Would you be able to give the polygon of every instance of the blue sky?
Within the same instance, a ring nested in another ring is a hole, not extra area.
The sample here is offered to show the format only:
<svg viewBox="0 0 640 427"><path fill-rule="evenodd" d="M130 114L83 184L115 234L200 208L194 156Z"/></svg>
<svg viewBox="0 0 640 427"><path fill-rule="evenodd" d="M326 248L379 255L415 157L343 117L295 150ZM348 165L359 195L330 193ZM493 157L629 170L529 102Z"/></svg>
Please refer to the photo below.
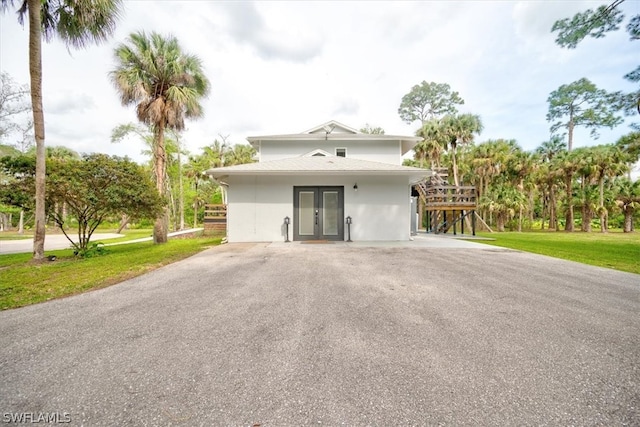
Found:
<svg viewBox="0 0 640 427"><path fill-rule="evenodd" d="M113 48L135 30L176 35L185 51L200 56L213 89L204 104L205 118L188 122L182 141L194 153L220 135L228 136L231 143L245 143L248 136L299 132L332 119L360 129L365 123L383 127L388 134L414 134L418 124L404 124L396 113L403 95L423 80L450 84L466 102L459 110L480 115L485 128L478 141L500 138L515 139L524 149L533 149L549 138L549 124L545 119L549 92L586 76L602 89L630 91L635 87L622 77L636 67L640 58L640 42L629 42L627 33L621 30L601 39L587 39L572 51L556 46L550 29L554 21L604 2L575 1L286 2L128 1L115 35L105 45L72 52L57 40L43 45L44 95L47 145L64 145L80 152L100 151L144 160L142 143L133 138L120 144L110 144L110 131L119 124L135 121L134 109L122 107L107 74L114 67ZM20 26L11 10L0 17L0 68L21 83L28 83L27 31ZM628 121L612 131L602 130L600 140L593 140L587 131L577 131L574 147L613 142L629 131ZM621 6L628 17L640 13L640 0L628 0Z"/></svg>

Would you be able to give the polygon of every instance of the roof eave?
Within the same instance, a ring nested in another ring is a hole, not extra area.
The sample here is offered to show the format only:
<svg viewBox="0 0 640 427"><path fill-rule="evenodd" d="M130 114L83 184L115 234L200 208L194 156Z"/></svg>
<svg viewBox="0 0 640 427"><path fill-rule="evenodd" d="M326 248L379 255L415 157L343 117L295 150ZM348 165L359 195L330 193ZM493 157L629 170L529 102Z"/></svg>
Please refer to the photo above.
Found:
<svg viewBox="0 0 640 427"><path fill-rule="evenodd" d="M335 176L341 175L354 176L405 176L414 178L416 182L426 176L431 172L425 169L424 171L381 170L341 170L329 171L325 170L319 171L310 170L298 171L229 171L218 173L214 170L207 171L206 174L217 180L226 178L230 176L294 176L298 175L311 176L324 176L328 175Z"/></svg>

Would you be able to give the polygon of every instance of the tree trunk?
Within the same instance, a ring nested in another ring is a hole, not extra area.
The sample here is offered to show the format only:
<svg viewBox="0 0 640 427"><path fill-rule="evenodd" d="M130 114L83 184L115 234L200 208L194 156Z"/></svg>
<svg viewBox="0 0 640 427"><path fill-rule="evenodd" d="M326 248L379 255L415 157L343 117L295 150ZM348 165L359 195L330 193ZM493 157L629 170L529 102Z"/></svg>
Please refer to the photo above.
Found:
<svg viewBox="0 0 640 427"><path fill-rule="evenodd" d="M197 199L196 202L194 204L194 211L193 224L193 228L197 228L197 216L198 212L197 205Z"/></svg>
<svg viewBox="0 0 640 427"><path fill-rule="evenodd" d="M574 127L573 112L571 109L570 114L570 118L568 124L568 151L571 152L572 150L573 143Z"/></svg>
<svg viewBox="0 0 640 427"><path fill-rule="evenodd" d="M564 231L570 232L574 232L574 213L572 196L572 192L573 174L566 174L565 179L566 195L566 199L567 207L566 205L565 226Z"/></svg>
<svg viewBox="0 0 640 427"><path fill-rule="evenodd" d="M453 171L454 183L455 186L459 186L458 170L457 166L456 151L456 145L454 142L452 145L452 167Z"/></svg>
<svg viewBox="0 0 640 427"><path fill-rule="evenodd" d="M44 259L45 227L46 223L45 200L45 181L46 177L45 156L45 132L42 93L42 59L41 46L42 42L41 25L41 0L28 0L29 32L29 64L31 97L36 148L35 198L35 223L33 253L33 259L38 261Z"/></svg>
<svg viewBox="0 0 640 427"><path fill-rule="evenodd" d="M178 162L179 184L179 230L183 230L185 227L185 219L184 198L184 191L182 171L181 157L180 148L180 144L178 144Z"/></svg>
<svg viewBox="0 0 640 427"><path fill-rule="evenodd" d="M21 208L20 212L18 230L18 234L22 235L23 233L24 235L24 210L22 209Z"/></svg>
<svg viewBox="0 0 640 427"><path fill-rule="evenodd" d="M194 213L193 224L193 228L197 228L197 224L198 204L198 180L197 176L194 185L195 183L195 196L193 205Z"/></svg>
<svg viewBox="0 0 640 427"><path fill-rule="evenodd" d="M541 186L541 230L544 230L545 225L545 221L548 210L548 199L546 191Z"/></svg>
<svg viewBox="0 0 640 427"><path fill-rule="evenodd" d="M556 204L555 189L552 183L549 189L549 229L558 230L558 222L556 208Z"/></svg>
<svg viewBox="0 0 640 427"><path fill-rule="evenodd" d="M129 219L128 215L124 214L123 214L118 228L116 232L116 234L120 234L122 231L127 225L129 221Z"/></svg>
<svg viewBox="0 0 640 427"><path fill-rule="evenodd" d="M155 244L167 243L168 237L168 232L169 210L164 199L165 193L166 158L166 152L164 144L164 122L156 127L155 146L153 151L154 157L156 181L156 187L159 194L163 200L163 207L161 212L155 220L153 234L153 240Z"/></svg>
<svg viewBox="0 0 640 427"><path fill-rule="evenodd" d="M598 183L599 187L599 211L600 225L601 233L605 233L608 231L606 222L607 212L604 206L604 174L601 173L599 177Z"/></svg>
<svg viewBox="0 0 640 427"><path fill-rule="evenodd" d="M529 193L528 203L529 203L528 207L529 211L528 210L529 218L529 225L528 229L530 232L533 228L534 218L534 191L532 188Z"/></svg>
<svg viewBox="0 0 640 427"><path fill-rule="evenodd" d="M503 214L499 213L498 213L496 217L496 221L497 229L498 232L504 232L505 230L505 219Z"/></svg>
<svg viewBox="0 0 640 427"><path fill-rule="evenodd" d="M592 231L591 221L593 216L593 212L591 208L589 207L587 203L585 203L585 206L583 210L582 229L582 231L591 233Z"/></svg>
<svg viewBox="0 0 640 427"><path fill-rule="evenodd" d="M624 213L624 225L623 232L625 233L629 233L633 231L633 217L634 209L630 207L626 206L623 211Z"/></svg>
<svg viewBox="0 0 640 427"><path fill-rule="evenodd" d="M518 232L522 232L523 211L523 210L522 206L520 206L519 209L519 213L518 226L517 230Z"/></svg>

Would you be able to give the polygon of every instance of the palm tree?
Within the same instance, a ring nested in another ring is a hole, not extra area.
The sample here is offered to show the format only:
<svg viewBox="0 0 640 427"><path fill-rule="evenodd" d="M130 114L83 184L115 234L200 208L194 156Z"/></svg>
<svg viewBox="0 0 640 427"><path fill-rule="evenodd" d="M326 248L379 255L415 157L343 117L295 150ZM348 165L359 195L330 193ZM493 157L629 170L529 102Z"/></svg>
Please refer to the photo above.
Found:
<svg viewBox="0 0 640 427"><path fill-rule="evenodd" d="M425 122L420 129L416 132L416 136L422 137L423 141L419 142L414 148L416 160L419 160L420 167L424 168L424 161L428 158L430 161L432 168L440 168L440 160L445 147L444 146L444 136L442 131L443 129L439 120L437 119L432 119Z"/></svg>
<svg viewBox="0 0 640 427"><path fill-rule="evenodd" d="M535 184L533 177L538 166L537 160L537 156L533 153L523 151L519 149L513 153L508 160L508 168L518 192L527 198L528 204L530 224L533 224L533 203ZM518 233L522 231L523 213L525 207L522 203L519 207Z"/></svg>
<svg viewBox="0 0 640 427"><path fill-rule="evenodd" d="M593 161L593 146L586 148L581 148L576 151L578 164L577 174L578 174L580 185L578 192L578 198L580 202L581 210L581 231L588 232L592 231L591 221L598 207L597 196L597 189L595 185L597 171Z"/></svg>
<svg viewBox="0 0 640 427"><path fill-rule="evenodd" d="M554 136L548 141L543 142L536 150L536 153L539 154L542 161L550 161L557 155L562 152L567 150L567 146L565 142L558 136Z"/></svg>
<svg viewBox="0 0 640 427"><path fill-rule="evenodd" d="M553 171L564 181L565 197L565 224L564 231L570 232L574 232L574 203L573 199L574 195L573 186L574 177L580 166L579 160L580 150L561 152L560 154L553 158L552 164L553 166Z"/></svg>
<svg viewBox="0 0 640 427"><path fill-rule="evenodd" d="M637 163L640 159L640 131L635 131L621 137L616 143L616 144L623 152L627 154L628 158L628 178L631 179L631 170L633 169L633 165Z"/></svg>
<svg viewBox="0 0 640 427"><path fill-rule="evenodd" d="M526 202L525 196L515 188L507 183L499 183L493 186L489 193L482 197L479 203L480 207L488 210L496 215L496 224L498 232L504 232L507 221L515 216L515 212L521 210Z"/></svg>
<svg viewBox="0 0 640 427"><path fill-rule="evenodd" d="M198 210L203 201L202 200L198 191L204 173L208 168L205 164L203 155L195 157L190 155L187 163L184 168L184 173L190 183L191 182L195 191L194 200L192 205L194 213L193 222L193 228L197 228L197 218Z"/></svg>
<svg viewBox="0 0 640 427"><path fill-rule="evenodd" d="M636 209L640 208L640 179L633 182L626 178L617 180L616 185L616 200L618 207L622 210L624 217L624 221L623 232L629 233L634 231L633 216Z"/></svg>
<svg viewBox="0 0 640 427"><path fill-rule="evenodd" d="M185 215L184 198L183 170L182 160L182 156L181 158L183 148L181 145L180 136L178 131L172 131L176 143L177 149L177 158L179 194L179 230L183 230L185 227L185 220L184 213Z"/></svg>
<svg viewBox="0 0 640 427"><path fill-rule="evenodd" d="M211 144L202 148L203 152L202 157L208 168L212 168L221 167L227 165L227 155L229 151L228 144L223 137L223 142L221 142L217 139Z"/></svg>
<svg viewBox="0 0 640 427"><path fill-rule="evenodd" d="M556 198L557 174L554 174L556 166L554 162L555 157L562 153L567 151L567 145L559 136L553 136L550 140L543 142L536 150L541 162L539 166L538 174L536 174L536 178L541 187L541 194L543 198L543 210L546 205L549 215L549 229L558 229L558 224L556 208ZM544 229L544 212L543 212L542 225L542 229Z"/></svg>
<svg viewBox="0 0 640 427"><path fill-rule="evenodd" d="M254 157L256 155L256 151L251 145L247 144L235 144L232 149L227 152L225 165L227 166L244 164L249 163L255 162Z"/></svg>
<svg viewBox="0 0 640 427"><path fill-rule="evenodd" d="M547 212L548 213L549 221L547 228L557 230L558 228L557 205L557 187L558 177L554 172L554 165L547 161L542 161L538 166L534 178L536 183L538 184L542 201L542 214L541 229L544 230L544 225Z"/></svg>
<svg viewBox="0 0 640 427"><path fill-rule="evenodd" d="M610 178L624 174L627 169L627 156L618 147L611 145L604 145L593 148L593 164L596 171L596 175L598 183L599 197L598 211L600 218L600 228L603 233L607 232L607 224L608 212L604 205L604 183L606 178Z"/></svg>
<svg viewBox="0 0 640 427"><path fill-rule="evenodd" d="M474 135L478 134L482 131L483 126L479 116L471 114L461 114L459 115L449 115L444 117L441 122L449 150L450 150L454 182L456 186L460 186L457 161L457 149L458 145L471 143L474 139Z"/></svg>
<svg viewBox="0 0 640 427"><path fill-rule="evenodd" d="M45 181L46 177L45 132L42 96L42 50L41 43L43 36L47 41L58 35L64 43L75 48L85 47L90 43L99 43L104 41L115 31L115 24L120 14L122 0L77 0L72 2L63 0L22 0L18 12L18 20L22 25L26 14L29 25L29 65L31 100L36 148L35 201L35 220L33 258L37 261L44 259L45 224L46 220L45 205ZM0 0L0 8L3 13L14 4L13 0Z"/></svg>
<svg viewBox="0 0 640 427"><path fill-rule="evenodd" d="M115 70L109 74L120 96L123 105L136 105L138 120L150 126L154 132L153 158L156 187L160 195L164 197L167 157L164 142L164 134L167 129L184 130L184 118L200 118L203 112L199 101L209 93L209 82L203 72L201 61L198 57L183 53L176 38L172 36L164 37L154 32L148 36L143 32L130 34L126 43L120 44L115 50L117 65ZM163 212L156 220L153 234L155 243L167 242L168 212L166 205Z"/></svg>

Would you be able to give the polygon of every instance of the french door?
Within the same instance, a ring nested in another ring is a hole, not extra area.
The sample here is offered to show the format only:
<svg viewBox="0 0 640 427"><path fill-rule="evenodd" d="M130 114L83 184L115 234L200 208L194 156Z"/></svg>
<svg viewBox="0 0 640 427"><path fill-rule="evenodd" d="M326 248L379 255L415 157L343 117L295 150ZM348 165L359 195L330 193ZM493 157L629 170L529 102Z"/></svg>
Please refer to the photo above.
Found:
<svg viewBox="0 0 640 427"><path fill-rule="evenodd" d="M344 187L321 187L302 186L294 188L294 210L293 237L295 241L312 240L325 240L340 241L344 240Z"/></svg>

